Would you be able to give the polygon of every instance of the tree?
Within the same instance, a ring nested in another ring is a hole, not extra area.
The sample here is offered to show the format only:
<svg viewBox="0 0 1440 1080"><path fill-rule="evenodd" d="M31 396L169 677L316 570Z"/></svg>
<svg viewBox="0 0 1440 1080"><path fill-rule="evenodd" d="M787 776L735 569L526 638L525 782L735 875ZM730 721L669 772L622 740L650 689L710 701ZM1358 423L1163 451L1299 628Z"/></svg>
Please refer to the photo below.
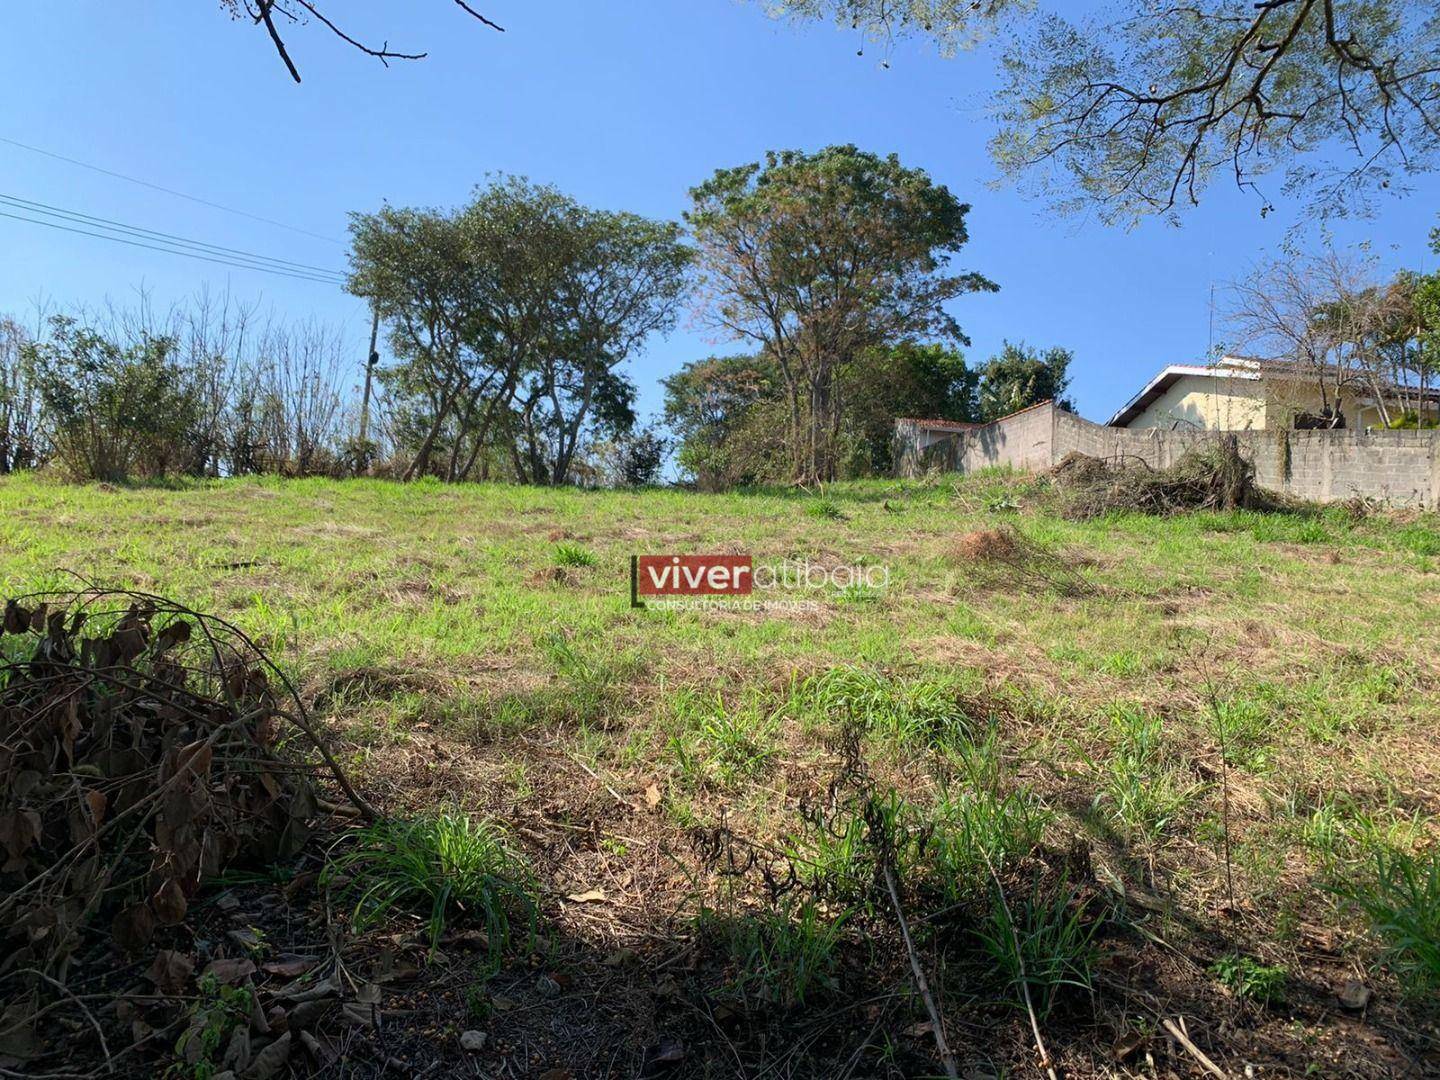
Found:
<svg viewBox="0 0 1440 1080"><path fill-rule="evenodd" d="M1340 427L1345 425L1344 404L1361 384L1361 376L1342 344L1350 330L1338 298L1362 290L1364 277L1354 264L1331 251L1323 256L1278 259L1261 264L1247 278L1231 285L1227 319L1239 348L1280 366L1285 379L1271 382L1267 389L1283 401L1290 385L1315 390L1319 403L1319 413L1301 420L1313 426Z"/></svg>
<svg viewBox="0 0 1440 1080"><path fill-rule="evenodd" d="M41 399L27 345L31 344L31 337L19 323L7 317L0 317L0 475L35 467L45 459L46 449L42 426Z"/></svg>
<svg viewBox="0 0 1440 1080"><path fill-rule="evenodd" d="M1070 381L1068 370L1074 354L1068 349L1056 347L1041 351L1022 343L1017 344L1005 341L1000 353L990 359L980 372L978 397L981 420L989 421L1046 401L1054 401L1058 406L1068 409L1072 407L1065 397Z"/></svg>
<svg viewBox="0 0 1440 1080"><path fill-rule="evenodd" d="M1242 346L1269 364L1266 391L1283 406L1289 406L1299 426L1344 427L1346 403L1363 394L1373 402L1385 427L1421 420L1429 409L1428 392L1436 373L1430 302L1431 280L1406 272L1387 282L1376 282L1371 264L1331 250L1316 256L1283 259L1261 265L1248 278L1232 286L1229 321ZM1313 397L1319 398L1319 414L1313 413Z"/></svg>
<svg viewBox="0 0 1440 1080"><path fill-rule="evenodd" d="M835 476L837 440L843 410L841 372L867 350L910 336L966 340L944 304L969 292L998 288L978 273L946 273L950 257L966 243L965 217L969 208L921 170L903 167L896 156L882 157L847 146L833 146L813 154L796 151L769 152L765 161L722 170L692 191L692 208L686 215L699 248L703 314L713 329L754 342L776 363L786 395L792 478L802 481L827 480Z"/></svg>
<svg viewBox="0 0 1440 1080"><path fill-rule="evenodd" d="M776 439L777 431L783 434L785 408L779 371L773 360L763 354L752 356L712 357L686 364L680 371L662 380L665 391L664 421L678 442L678 465L703 490L713 491L780 478L776 475L777 461L785 451L784 438ZM781 421L778 426L765 422L773 415Z"/></svg>
<svg viewBox="0 0 1440 1080"><path fill-rule="evenodd" d="M564 483L591 420L610 428L632 422L633 387L613 371L648 335L670 329L683 294L690 255L675 224L586 208L554 189L505 176L478 190L471 204L455 212L390 208L354 216L351 292L370 298L386 323L399 364L381 374L402 405L401 424L416 439L404 478L431 473L452 481L468 478L483 455L500 450L519 479L539 483Z"/></svg>
<svg viewBox="0 0 1440 1080"><path fill-rule="evenodd" d="M893 463L895 420L904 417L970 422L978 419L977 391L980 373L969 368L962 353L942 344L924 344L908 341L868 352L844 374L847 411L842 427L848 450L844 473L850 476L891 474Z"/></svg>
<svg viewBox="0 0 1440 1080"><path fill-rule="evenodd" d="M1003 82L996 101L1000 124L991 149L1005 176L1026 182L1067 210L1095 210L1106 221L1131 223L1150 213L1172 216L1179 206L1196 203L1209 181L1222 176L1260 197L1262 213L1271 207L1258 186L1263 178L1283 170L1285 192L1309 197L1312 208L1325 215L1366 208L1373 194L1435 167L1440 144L1440 26L1432 0L1200 0L1180 5L1163 0L1136 0L1076 22L1060 16L1067 3L1022 24L1016 17L1028 5L1002 0L977 5L938 0L781 0L771 10L801 17L835 17L881 38L922 32L950 50L1002 25L1016 31L1002 58Z"/></svg>
<svg viewBox="0 0 1440 1080"><path fill-rule="evenodd" d="M518 404L523 446L515 461L523 479L539 483L564 484L581 442L587 418L599 419L604 435L626 434L634 424L634 387L613 370L650 336L672 329L684 291L691 254L674 223L652 221L636 215L589 210L576 206L559 288L550 299L547 335Z"/></svg>
<svg viewBox="0 0 1440 1080"><path fill-rule="evenodd" d="M377 47L366 44L346 31L323 12L319 0L219 0L220 6L236 20L248 20L255 28L263 28L290 75L296 83L302 82L300 73L290 54L286 40L288 28L303 25L312 20L343 42L387 66L390 60L422 60L427 54L391 50L386 42ZM484 16L464 0L452 0L465 14L494 30L502 33L505 29Z"/></svg>

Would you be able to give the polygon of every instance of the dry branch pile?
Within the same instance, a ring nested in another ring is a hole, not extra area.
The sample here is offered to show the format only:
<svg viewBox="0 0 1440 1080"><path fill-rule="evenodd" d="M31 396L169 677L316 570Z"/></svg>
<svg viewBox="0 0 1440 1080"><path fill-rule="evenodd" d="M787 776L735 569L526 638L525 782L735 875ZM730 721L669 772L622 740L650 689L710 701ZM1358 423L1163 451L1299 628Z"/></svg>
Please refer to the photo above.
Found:
<svg viewBox="0 0 1440 1080"><path fill-rule="evenodd" d="M950 553L951 559L980 587L1006 590L1053 591L1064 596L1081 596L1093 593L1096 589L1067 558L1025 535L1010 524L995 528L975 530L959 537Z"/></svg>
<svg viewBox="0 0 1440 1080"><path fill-rule="evenodd" d="M245 635L225 622L147 594L90 589L10 600L5 607L0 649L0 924L5 953L0 968L0 1055L23 1061L40 1049L36 1019L74 995L71 985L91 983L118 969L116 954L141 967L158 951L184 941L189 902L203 883L234 867L264 865L300 850L309 836L323 769L366 811L316 736L290 684Z"/></svg>
<svg viewBox="0 0 1440 1080"><path fill-rule="evenodd" d="M1107 514L1128 512L1161 515L1201 510L1254 509L1274 508L1275 500L1256 485L1254 465L1239 455L1237 447L1222 443L1211 449L1191 451L1167 468L1157 469L1138 459L1109 461L1072 451L1048 474L1059 499L1062 515L1073 520L1086 520Z"/></svg>

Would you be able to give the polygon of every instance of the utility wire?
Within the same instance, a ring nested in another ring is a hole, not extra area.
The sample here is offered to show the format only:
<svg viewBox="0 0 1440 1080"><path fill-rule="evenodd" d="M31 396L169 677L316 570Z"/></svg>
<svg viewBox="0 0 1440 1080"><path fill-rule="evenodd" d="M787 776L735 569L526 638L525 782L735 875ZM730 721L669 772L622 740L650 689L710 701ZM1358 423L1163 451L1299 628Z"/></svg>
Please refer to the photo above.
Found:
<svg viewBox="0 0 1440 1080"><path fill-rule="evenodd" d="M8 138L0 135L0 142L21 149L80 167L202 205L330 243L346 246L343 241L278 221L201 198L122 173Z"/></svg>
<svg viewBox="0 0 1440 1080"><path fill-rule="evenodd" d="M62 208L0 192L0 204L27 213L37 213L47 217L56 217L79 224L108 231L117 231L132 235L141 239L194 248L207 253L239 258L253 262L276 265L285 269L299 271L343 280L344 275L331 269L189 239L184 237Z"/></svg>
<svg viewBox="0 0 1440 1080"><path fill-rule="evenodd" d="M292 272L273 266L255 265L206 255L193 251L144 243L123 236L89 231L38 218L32 218L0 211L0 217L40 225L75 234L108 240L139 248L187 257L241 269L253 270L333 286L341 283L335 279L315 276L300 272Z"/></svg>

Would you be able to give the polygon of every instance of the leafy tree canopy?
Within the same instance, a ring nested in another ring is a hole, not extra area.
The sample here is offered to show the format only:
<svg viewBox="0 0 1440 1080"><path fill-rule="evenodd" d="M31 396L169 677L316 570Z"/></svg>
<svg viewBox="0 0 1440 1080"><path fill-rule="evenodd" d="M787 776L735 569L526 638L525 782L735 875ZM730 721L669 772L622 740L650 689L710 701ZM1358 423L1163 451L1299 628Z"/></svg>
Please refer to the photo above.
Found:
<svg viewBox="0 0 1440 1080"><path fill-rule="evenodd" d="M839 373L868 350L913 337L966 339L945 304L961 295L998 288L979 273L950 271L949 260L969 239L964 222L969 208L922 170L903 166L895 155L883 157L850 146L833 146L814 153L772 151L763 162L720 170L692 191L693 208L686 215L698 246L703 313L714 329L755 343L775 363L787 394L795 479L827 479L835 474L835 443L843 410Z"/></svg>
<svg viewBox="0 0 1440 1080"><path fill-rule="evenodd" d="M1025 344L1006 341L1000 353L988 361L981 371L979 386L979 406L982 420L989 421L1048 400L1064 408L1073 408L1065 396L1070 382L1068 370L1074 355L1069 349L1057 347L1039 350Z"/></svg>
<svg viewBox="0 0 1440 1080"><path fill-rule="evenodd" d="M955 0L776 0L771 11L800 18L835 18L882 37L925 33L950 50L1000 26L1009 31L995 105L1000 125L991 149L1003 173L1070 211L1095 211L1105 221L1130 224L1147 215L1173 216L1216 179L1226 179L1258 197L1263 214L1278 190L1302 199L1321 216L1366 209L1377 191L1402 187L1407 177L1434 169L1440 152L1440 21L1433 0L1203 0L1178 5L1167 0L1127 0L1087 16L1074 18L1072 4L1049 0L1032 17L1021 2L962 3Z"/></svg>

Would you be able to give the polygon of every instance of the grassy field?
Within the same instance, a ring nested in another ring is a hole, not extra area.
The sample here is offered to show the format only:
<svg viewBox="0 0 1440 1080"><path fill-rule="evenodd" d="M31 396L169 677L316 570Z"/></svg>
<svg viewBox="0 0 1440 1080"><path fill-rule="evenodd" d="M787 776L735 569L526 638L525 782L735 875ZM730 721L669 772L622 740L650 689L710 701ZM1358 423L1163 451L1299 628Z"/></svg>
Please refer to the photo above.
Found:
<svg viewBox="0 0 1440 1080"><path fill-rule="evenodd" d="M1196 1075L1202 1067L1162 1026L1184 1016L1190 1038L1232 1075L1400 1076L1440 1069L1434 1001L1440 993L1440 522L1432 515L1210 513L1068 522L1049 510L1043 482L999 475L733 495L318 481L224 481L169 488L74 487L15 477L0 481L0 577L7 595L74 585L70 575L163 593L239 624L299 681L367 794L394 814L460 813L493 826L533 875L540 937L492 971L432 960L392 1038L445 1046L477 1024L491 1035L475 1075L632 1075L662 1066L685 1075L929 1075L942 1064L894 912L899 900L963 1075L1036 1075L1035 1028L1066 1075ZM792 591L808 608L768 612L632 610L628 601L631 554L721 552L886 570L886 587Z"/></svg>

